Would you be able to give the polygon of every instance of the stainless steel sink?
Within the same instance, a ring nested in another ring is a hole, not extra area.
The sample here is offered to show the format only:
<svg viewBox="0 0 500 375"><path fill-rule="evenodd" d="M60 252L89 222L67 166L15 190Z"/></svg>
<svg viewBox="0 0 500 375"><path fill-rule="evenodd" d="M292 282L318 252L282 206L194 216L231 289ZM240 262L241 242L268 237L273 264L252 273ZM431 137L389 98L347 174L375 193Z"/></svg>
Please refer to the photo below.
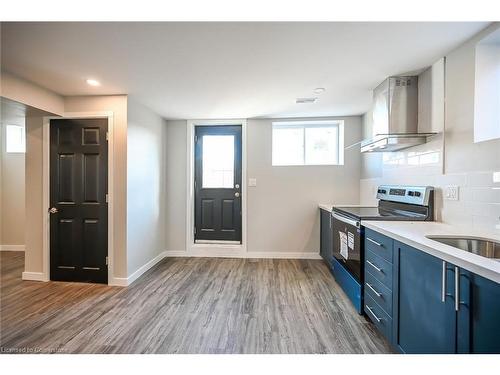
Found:
<svg viewBox="0 0 500 375"><path fill-rule="evenodd" d="M500 242L490 239L462 236L439 236L426 236L428 238L441 243L472 253L488 258L500 259Z"/></svg>

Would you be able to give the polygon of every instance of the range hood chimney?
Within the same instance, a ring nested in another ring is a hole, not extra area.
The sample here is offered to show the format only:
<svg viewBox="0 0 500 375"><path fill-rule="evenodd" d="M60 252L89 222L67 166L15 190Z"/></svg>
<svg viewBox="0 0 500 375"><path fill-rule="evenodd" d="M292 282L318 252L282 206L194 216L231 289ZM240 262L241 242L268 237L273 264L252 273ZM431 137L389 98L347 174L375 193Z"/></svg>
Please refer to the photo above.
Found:
<svg viewBox="0 0 500 375"><path fill-rule="evenodd" d="M374 90L373 115L373 128L372 137L361 142L361 152L391 152L426 143L426 137L436 133L418 133L418 76L400 76L398 77L389 77Z"/></svg>

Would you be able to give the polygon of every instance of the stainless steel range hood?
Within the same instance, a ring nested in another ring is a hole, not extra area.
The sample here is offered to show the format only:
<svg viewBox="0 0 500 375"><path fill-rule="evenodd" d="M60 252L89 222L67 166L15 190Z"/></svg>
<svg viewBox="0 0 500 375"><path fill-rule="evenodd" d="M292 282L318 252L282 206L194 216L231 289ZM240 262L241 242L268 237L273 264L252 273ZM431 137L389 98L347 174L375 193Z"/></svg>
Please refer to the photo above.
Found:
<svg viewBox="0 0 500 375"><path fill-rule="evenodd" d="M361 142L361 152L391 152L426 143L427 137L436 133L418 133L418 76L401 76L399 77L389 77L374 90L373 117L373 136L370 138Z"/></svg>

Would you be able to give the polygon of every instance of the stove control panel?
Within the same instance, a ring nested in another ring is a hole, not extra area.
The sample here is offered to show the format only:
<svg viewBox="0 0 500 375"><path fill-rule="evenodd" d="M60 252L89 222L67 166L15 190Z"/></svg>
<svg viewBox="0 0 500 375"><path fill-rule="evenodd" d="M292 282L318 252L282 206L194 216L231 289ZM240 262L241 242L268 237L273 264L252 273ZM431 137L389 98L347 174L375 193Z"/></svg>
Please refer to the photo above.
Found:
<svg viewBox="0 0 500 375"><path fill-rule="evenodd" d="M415 204L425 206L429 205L429 201L432 190L433 192L433 187L429 186L411 186L389 185L382 185L378 187L377 194L377 199L388 201Z"/></svg>

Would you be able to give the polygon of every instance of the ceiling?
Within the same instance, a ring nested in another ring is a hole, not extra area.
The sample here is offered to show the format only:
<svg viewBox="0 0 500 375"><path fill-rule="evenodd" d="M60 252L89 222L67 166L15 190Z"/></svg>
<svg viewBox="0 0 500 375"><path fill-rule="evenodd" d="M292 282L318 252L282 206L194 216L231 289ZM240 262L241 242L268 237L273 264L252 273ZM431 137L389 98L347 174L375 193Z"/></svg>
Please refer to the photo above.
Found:
<svg viewBox="0 0 500 375"><path fill-rule="evenodd" d="M371 90L387 76L418 70L428 66L485 27L487 23L476 22L446 23L252 23L117 23L2 23L1 63L3 69L64 95L128 94L167 118L234 118L356 115L366 112L371 102ZM295 104L295 98L315 96L312 91L318 87L326 88L315 103ZM101 87L91 87L84 82L88 77L101 81Z"/></svg>

